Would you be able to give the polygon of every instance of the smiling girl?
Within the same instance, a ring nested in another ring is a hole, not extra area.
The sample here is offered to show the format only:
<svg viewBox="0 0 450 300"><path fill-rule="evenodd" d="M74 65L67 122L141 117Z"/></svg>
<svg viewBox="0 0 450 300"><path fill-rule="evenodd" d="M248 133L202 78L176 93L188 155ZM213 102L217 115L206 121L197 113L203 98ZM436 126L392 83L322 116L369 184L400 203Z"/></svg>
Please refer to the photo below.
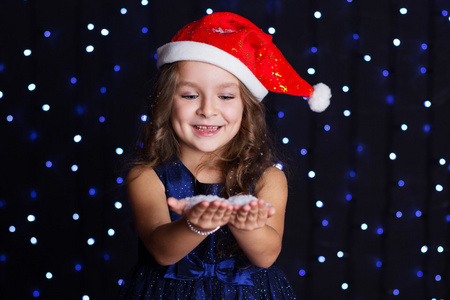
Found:
<svg viewBox="0 0 450 300"><path fill-rule="evenodd" d="M127 184L130 201L139 238L139 261L121 291L121 299L296 299L292 288L283 272L274 264L281 250L287 194L287 184L285 174L273 166L275 159L270 141L267 137L264 110L261 100L270 91L309 97L310 107L317 112L325 109L329 102L329 89L321 84L313 88L298 76L271 41L271 37L265 34L248 20L232 13L214 13L186 26L167 44L158 49L158 65L160 72L152 94L148 120L143 131L135 167L128 173ZM232 196L252 194L257 199L241 205L222 200ZM189 198L198 195L215 195L211 201L202 201L192 206L188 205Z"/></svg>

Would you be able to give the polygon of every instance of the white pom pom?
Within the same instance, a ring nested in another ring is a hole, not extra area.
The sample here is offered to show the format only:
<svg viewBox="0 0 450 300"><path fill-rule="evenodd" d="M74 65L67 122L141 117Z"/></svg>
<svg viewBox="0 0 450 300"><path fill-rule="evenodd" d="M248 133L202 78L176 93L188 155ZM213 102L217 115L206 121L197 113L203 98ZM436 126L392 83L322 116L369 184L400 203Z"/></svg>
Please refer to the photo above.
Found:
<svg viewBox="0 0 450 300"><path fill-rule="evenodd" d="M309 105L311 110L315 112L323 112L329 105L330 104L331 92L330 88L326 85L322 83L316 84L318 85L313 86L314 90L313 94L309 97L308 102Z"/></svg>

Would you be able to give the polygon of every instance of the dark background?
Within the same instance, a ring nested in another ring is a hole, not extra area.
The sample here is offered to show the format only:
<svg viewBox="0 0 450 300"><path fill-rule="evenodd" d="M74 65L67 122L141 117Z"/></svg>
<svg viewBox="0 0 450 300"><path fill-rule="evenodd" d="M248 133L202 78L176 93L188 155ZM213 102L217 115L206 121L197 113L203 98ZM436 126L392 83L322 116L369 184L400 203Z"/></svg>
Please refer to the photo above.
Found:
<svg viewBox="0 0 450 300"><path fill-rule="evenodd" d="M332 105L322 114L310 112L305 101L296 97L271 94L267 97L268 117L289 171L290 188L283 250L278 263L288 276L300 299L450 299L450 25L448 0L283 0L152 1L82 0L46 1L1 0L0 6L0 299L113 299L121 282L136 260L136 239L122 179L126 174L126 163L132 153L151 82L156 72L154 55L157 47L167 42L184 25L203 16L208 10L236 12L251 20L263 30L275 27L274 41L301 76L311 83L326 82L333 91ZM94 52L85 51L88 45L94 46ZM101 29L108 29L108 36L101 35ZM401 45L393 45L397 37Z"/></svg>

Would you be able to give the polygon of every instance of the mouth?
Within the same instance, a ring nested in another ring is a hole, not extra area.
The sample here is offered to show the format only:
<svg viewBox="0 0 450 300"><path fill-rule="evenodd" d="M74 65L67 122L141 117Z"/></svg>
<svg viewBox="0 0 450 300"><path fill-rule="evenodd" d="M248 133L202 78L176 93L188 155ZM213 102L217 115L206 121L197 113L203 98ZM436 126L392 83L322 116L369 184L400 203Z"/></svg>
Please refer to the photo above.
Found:
<svg viewBox="0 0 450 300"><path fill-rule="evenodd" d="M212 132L216 131L222 127L223 126L213 126L197 125L193 125L193 127L199 131L204 132Z"/></svg>

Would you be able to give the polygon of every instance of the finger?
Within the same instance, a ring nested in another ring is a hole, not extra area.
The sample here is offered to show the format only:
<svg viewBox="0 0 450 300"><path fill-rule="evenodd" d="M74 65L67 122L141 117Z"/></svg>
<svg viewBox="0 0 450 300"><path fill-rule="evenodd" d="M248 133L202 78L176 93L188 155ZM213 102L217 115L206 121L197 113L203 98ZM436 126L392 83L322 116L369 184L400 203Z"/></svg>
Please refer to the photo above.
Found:
<svg viewBox="0 0 450 300"><path fill-rule="evenodd" d="M209 203L209 205L203 213L201 217L201 219L206 221L210 221L213 219L217 219L216 215L219 214L219 215L223 214L219 211L221 206L221 201L217 200L214 201Z"/></svg>
<svg viewBox="0 0 450 300"><path fill-rule="evenodd" d="M258 214L259 218L267 218L268 208L265 201L263 200L259 200L258 203L258 207L259 209Z"/></svg>
<svg viewBox="0 0 450 300"><path fill-rule="evenodd" d="M276 211L275 207L271 206L268 208L268 212L267 216L268 218L272 217L275 213Z"/></svg>
<svg viewBox="0 0 450 300"><path fill-rule="evenodd" d="M233 205L226 203L226 209L224 213L224 215L228 216L232 216L235 212L233 208Z"/></svg>
<svg viewBox="0 0 450 300"><path fill-rule="evenodd" d="M227 209L224 213L223 217L222 218L222 223L225 224L231 221L233 217L232 216L233 212L232 208L227 208Z"/></svg>
<svg viewBox="0 0 450 300"><path fill-rule="evenodd" d="M264 200L260 199L258 201L258 206L263 207L267 207L267 204Z"/></svg>
<svg viewBox="0 0 450 300"><path fill-rule="evenodd" d="M244 224L247 219L248 214L250 210L250 206L249 205L245 205L237 212L236 219L238 223Z"/></svg>
<svg viewBox="0 0 450 300"><path fill-rule="evenodd" d="M256 201L252 201L251 203L250 201L250 210L248 211L247 222L250 223L255 223L258 219L259 215L261 214L261 210L260 207Z"/></svg>
<svg viewBox="0 0 450 300"><path fill-rule="evenodd" d="M217 209L215 210L213 218L218 219L220 219L224 214L227 210L227 206L226 203L219 203Z"/></svg>
<svg viewBox="0 0 450 300"><path fill-rule="evenodd" d="M184 200L178 200L172 197L170 197L167 199L167 203L170 209L176 213L181 215L183 212L186 206L186 201Z"/></svg>
<svg viewBox="0 0 450 300"><path fill-rule="evenodd" d="M256 222L258 227L262 227L265 226L266 223L268 218L268 211L267 207L264 202L264 207L260 207L260 209L258 212L258 218Z"/></svg>
<svg viewBox="0 0 450 300"><path fill-rule="evenodd" d="M205 211L207 211L207 210L210 205L211 204L207 201L202 201L194 206L190 209L187 216L191 222L195 222L204 215Z"/></svg>
<svg viewBox="0 0 450 300"><path fill-rule="evenodd" d="M226 224L229 222L231 215L233 211L233 206L229 204L222 200L219 206L212 217L211 222L217 224L221 226Z"/></svg>

